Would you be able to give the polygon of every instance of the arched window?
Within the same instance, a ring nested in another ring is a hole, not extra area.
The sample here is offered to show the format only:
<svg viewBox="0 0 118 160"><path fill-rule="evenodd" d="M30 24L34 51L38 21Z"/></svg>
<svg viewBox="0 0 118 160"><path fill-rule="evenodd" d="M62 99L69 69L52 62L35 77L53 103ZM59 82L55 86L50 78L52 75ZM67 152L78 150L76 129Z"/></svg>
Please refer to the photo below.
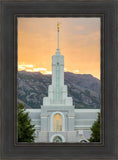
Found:
<svg viewBox="0 0 118 160"><path fill-rule="evenodd" d="M56 136L55 138L54 136L53 142L56 143L61 143L62 142L62 138L58 136Z"/></svg>
<svg viewBox="0 0 118 160"><path fill-rule="evenodd" d="M62 116L58 113L54 115L53 120L53 131L62 131Z"/></svg>
<svg viewBox="0 0 118 160"><path fill-rule="evenodd" d="M87 141L85 140L81 140L80 143L87 143Z"/></svg>

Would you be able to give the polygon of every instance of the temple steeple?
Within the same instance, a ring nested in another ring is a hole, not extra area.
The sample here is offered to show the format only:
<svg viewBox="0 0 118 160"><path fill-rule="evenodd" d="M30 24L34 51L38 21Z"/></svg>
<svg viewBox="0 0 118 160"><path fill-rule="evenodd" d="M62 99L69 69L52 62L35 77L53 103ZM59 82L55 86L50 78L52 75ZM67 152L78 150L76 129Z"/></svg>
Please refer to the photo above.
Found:
<svg viewBox="0 0 118 160"><path fill-rule="evenodd" d="M59 42L59 31L60 23L58 21L57 26L57 50L56 55L60 55Z"/></svg>
<svg viewBox="0 0 118 160"><path fill-rule="evenodd" d="M57 23L57 50L56 55L53 55L52 58L52 83L53 84L49 85L48 90L48 97L44 97L43 101L43 105L72 105L72 98L70 97L68 97L67 92L67 87L68 86L64 85L64 56L60 53L59 46L59 23Z"/></svg>

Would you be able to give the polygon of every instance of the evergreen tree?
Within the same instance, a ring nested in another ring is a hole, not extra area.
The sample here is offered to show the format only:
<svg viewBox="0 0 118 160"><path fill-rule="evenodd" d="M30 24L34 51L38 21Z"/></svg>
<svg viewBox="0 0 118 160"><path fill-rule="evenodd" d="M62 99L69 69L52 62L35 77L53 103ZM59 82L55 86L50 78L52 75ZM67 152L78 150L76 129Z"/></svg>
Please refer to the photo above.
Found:
<svg viewBox="0 0 118 160"><path fill-rule="evenodd" d="M98 113L98 118L97 119L93 124L91 128L92 133L90 138L89 141L92 142L100 142L100 113Z"/></svg>
<svg viewBox="0 0 118 160"><path fill-rule="evenodd" d="M31 125L31 118L30 120L29 116L27 112L23 112L25 111L24 107L22 103L19 103L18 106L18 142L33 142L34 140L34 131L35 133L34 125Z"/></svg>

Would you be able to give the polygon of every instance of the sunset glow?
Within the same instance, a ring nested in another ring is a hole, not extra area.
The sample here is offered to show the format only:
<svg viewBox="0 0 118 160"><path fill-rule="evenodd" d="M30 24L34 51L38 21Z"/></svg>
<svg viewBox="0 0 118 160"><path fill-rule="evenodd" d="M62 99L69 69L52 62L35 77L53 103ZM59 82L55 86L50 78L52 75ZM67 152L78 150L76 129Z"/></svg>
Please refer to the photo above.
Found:
<svg viewBox="0 0 118 160"><path fill-rule="evenodd" d="M57 44L57 22L61 23L60 24L60 35L59 44L61 54L64 55L65 67L64 72L72 72L76 74L91 74L99 79L100 79L100 18L27 18L21 17L23 18L18 18L18 71L24 70L28 72L39 72L43 74L52 74L52 55L56 54Z"/></svg>
<svg viewBox="0 0 118 160"><path fill-rule="evenodd" d="M36 68L32 65L29 65L22 64L18 65L18 70L20 71L24 71L22 70L29 72L39 72L43 74L51 74L52 72L47 70L46 68Z"/></svg>
<svg viewBox="0 0 118 160"><path fill-rule="evenodd" d="M36 68L32 65L28 65L23 64L19 65L18 66L18 71L22 71L33 72L39 72L43 74L52 74L52 71L48 71L47 68ZM65 67L64 70L66 72L72 72L76 74L79 74L79 70L67 70Z"/></svg>

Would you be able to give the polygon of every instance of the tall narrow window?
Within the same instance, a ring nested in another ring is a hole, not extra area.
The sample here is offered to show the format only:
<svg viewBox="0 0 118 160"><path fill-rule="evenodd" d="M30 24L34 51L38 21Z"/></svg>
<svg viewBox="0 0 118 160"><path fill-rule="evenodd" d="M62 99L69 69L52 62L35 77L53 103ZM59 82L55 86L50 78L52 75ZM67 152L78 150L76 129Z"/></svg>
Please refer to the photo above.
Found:
<svg viewBox="0 0 118 160"><path fill-rule="evenodd" d="M59 63L57 63L57 101L59 101Z"/></svg>
<svg viewBox="0 0 118 160"><path fill-rule="evenodd" d="M57 114L54 115L53 120L53 131L62 131L62 116L61 115L57 113Z"/></svg>

